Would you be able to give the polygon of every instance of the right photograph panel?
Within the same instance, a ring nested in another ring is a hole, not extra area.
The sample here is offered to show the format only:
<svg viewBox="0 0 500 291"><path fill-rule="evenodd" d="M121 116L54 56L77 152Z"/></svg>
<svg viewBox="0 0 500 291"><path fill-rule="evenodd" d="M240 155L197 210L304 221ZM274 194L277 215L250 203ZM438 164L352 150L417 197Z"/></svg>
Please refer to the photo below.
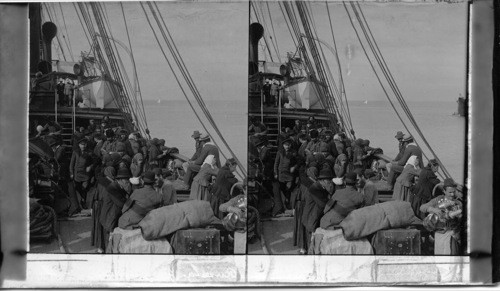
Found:
<svg viewBox="0 0 500 291"><path fill-rule="evenodd" d="M467 212L466 165L467 114L468 110L467 67L468 3L442 3L274 2L250 1L249 41L248 216L248 253L258 255L464 255L467 249L466 216Z"/></svg>

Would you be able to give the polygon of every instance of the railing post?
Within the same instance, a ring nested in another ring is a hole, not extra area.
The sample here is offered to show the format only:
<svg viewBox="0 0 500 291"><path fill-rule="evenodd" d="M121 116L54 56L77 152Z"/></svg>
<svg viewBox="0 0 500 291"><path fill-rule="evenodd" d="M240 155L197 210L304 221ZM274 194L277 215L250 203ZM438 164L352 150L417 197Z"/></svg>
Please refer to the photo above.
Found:
<svg viewBox="0 0 500 291"><path fill-rule="evenodd" d="M57 85L54 90L55 95L53 96L55 96L54 100L55 116L55 121L57 124L58 120L58 108L57 104L59 100L59 96L57 92Z"/></svg>

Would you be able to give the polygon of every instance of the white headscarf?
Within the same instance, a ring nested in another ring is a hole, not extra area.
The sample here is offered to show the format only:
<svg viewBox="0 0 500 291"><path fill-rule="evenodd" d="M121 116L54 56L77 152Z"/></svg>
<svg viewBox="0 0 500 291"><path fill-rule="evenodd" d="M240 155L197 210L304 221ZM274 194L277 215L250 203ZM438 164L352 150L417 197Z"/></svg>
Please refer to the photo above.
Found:
<svg viewBox="0 0 500 291"><path fill-rule="evenodd" d="M412 155L407 161L405 165L405 166L407 165L411 165L416 169L418 169L419 168L418 157L414 155Z"/></svg>
<svg viewBox="0 0 500 291"><path fill-rule="evenodd" d="M211 166L213 169L215 166L215 156L213 155L208 155L205 159L203 163L203 164L207 164Z"/></svg>

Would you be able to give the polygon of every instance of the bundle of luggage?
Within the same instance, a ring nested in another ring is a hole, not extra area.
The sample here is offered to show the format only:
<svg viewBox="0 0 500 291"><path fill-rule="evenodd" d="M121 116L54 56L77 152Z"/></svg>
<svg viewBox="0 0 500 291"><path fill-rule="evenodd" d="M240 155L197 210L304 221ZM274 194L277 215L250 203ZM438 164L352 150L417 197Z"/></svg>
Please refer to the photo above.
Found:
<svg viewBox="0 0 500 291"><path fill-rule="evenodd" d="M29 220L30 240L46 240L50 239L56 235L55 229L56 225L57 217L55 211L51 207L40 204L34 199L30 198L29 201Z"/></svg>
<svg viewBox="0 0 500 291"><path fill-rule="evenodd" d="M311 245L308 253L315 254L365 254L388 255L433 255L433 246L431 233L424 228L420 219L415 216L409 202L399 201L388 201L388 202L377 204L352 211L338 226L333 229L327 230L319 228L313 235Z"/></svg>
<svg viewBox="0 0 500 291"><path fill-rule="evenodd" d="M219 219L215 217L209 202L198 200L189 200L155 209L149 212L141 221L138 228L131 230L124 230L117 227L110 236L110 242L106 251L110 253L163 253L186 254L231 254L233 246L233 232L226 230Z"/></svg>

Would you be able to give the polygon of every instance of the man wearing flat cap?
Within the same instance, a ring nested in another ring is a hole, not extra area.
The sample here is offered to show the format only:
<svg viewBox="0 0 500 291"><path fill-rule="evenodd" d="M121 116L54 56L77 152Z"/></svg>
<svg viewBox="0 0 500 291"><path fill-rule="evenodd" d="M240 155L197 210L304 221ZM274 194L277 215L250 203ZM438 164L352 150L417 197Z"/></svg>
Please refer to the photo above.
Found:
<svg viewBox="0 0 500 291"><path fill-rule="evenodd" d="M451 178L447 178L440 184L442 186L444 194L436 197L429 201L428 203L421 205L420 210L423 213L435 216L436 220L440 222L433 227L435 230L435 238L434 255L460 255L460 232L462 224L462 207L461 197L458 197L456 190L457 185ZM427 229L428 218L424 219L424 225Z"/></svg>
<svg viewBox="0 0 500 291"><path fill-rule="evenodd" d="M138 224L146 215L150 211L162 205L162 196L153 188L156 181L156 176L153 171L149 171L144 174L143 179L144 187L134 190L129 199L127 200L122 209L122 214L118 221L118 227L125 229L131 229L138 225Z"/></svg>
<svg viewBox="0 0 500 291"><path fill-rule="evenodd" d="M422 154L422 150L418 147L414 141L414 139L410 134L405 134L402 140L405 148L403 153L400 159L391 161L391 163L387 163L386 167L389 174L387 180L388 185L391 190L394 185L395 181L397 177L403 170L406 163L410 157L414 155L418 157L419 165L420 168L423 168Z"/></svg>
<svg viewBox="0 0 500 291"><path fill-rule="evenodd" d="M184 184L184 189L190 189L190 188L194 175L199 172L203 163L208 155L214 155L216 164L219 169L221 167L219 155L219 150L211 140L209 134L203 134L200 138L201 151L198 157L194 161L189 161L185 174L183 178Z"/></svg>
<svg viewBox="0 0 500 291"><path fill-rule="evenodd" d="M364 206L364 196L356 190L357 174L352 172L346 174L344 181L347 186L343 189L337 190L330 200L327 203L324 209L324 215L321 219L320 223L320 227L324 229L333 229L333 227L339 225L350 212Z"/></svg>

